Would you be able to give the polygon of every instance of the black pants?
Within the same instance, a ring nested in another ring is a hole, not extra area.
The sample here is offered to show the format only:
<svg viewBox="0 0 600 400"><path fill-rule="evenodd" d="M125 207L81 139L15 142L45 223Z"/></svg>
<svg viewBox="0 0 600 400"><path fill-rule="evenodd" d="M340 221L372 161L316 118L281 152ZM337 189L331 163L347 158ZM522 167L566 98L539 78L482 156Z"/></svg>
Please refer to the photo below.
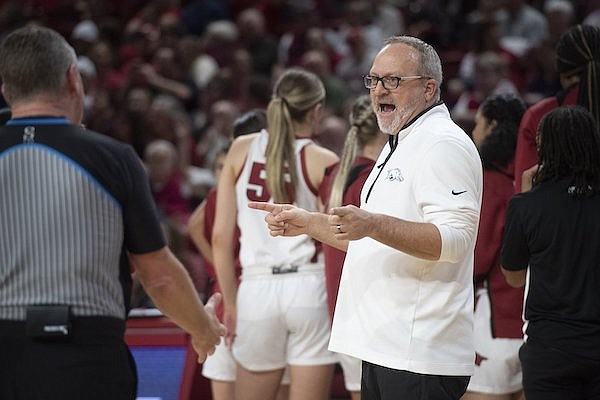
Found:
<svg viewBox="0 0 600 400"><path fill-rule="evenodd" d="M0 400L131 400L136 399L137 379L134 361L123 339L124 333L124 321L112 318L91 317L89 318L76 318L73 322L71 337L65 340L55 341L32 339L25 336L25 322L0 321Z"/></svg>
<svg viewBox="0 0 600 400"><path fill-rule="evenodd" d="M529 338L527 342L521 346L519 354L522 365L524 393L527 400L600 400L600 360L583 359L554 348L546 346Z"/></svg>
<svg viewBox="0 0 600 400"><path fill-rule="evenodd" d="M470 376L445 376L421 374L400 370L392 369L376 365L362 361L361 400L458 400L465 392L470 380Z"/></svg>

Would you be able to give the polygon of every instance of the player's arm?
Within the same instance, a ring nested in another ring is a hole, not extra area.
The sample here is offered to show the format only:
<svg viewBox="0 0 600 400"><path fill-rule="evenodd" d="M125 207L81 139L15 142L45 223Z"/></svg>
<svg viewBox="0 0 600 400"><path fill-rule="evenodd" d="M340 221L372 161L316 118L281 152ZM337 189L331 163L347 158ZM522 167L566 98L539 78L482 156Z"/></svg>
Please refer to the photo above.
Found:
<svg viewBox="0 0 600 400"><path fill-rule="evenodd" d="M501 270L506 280L509 285L516 288L524 286L526 281L527 270L509 270L502 267L501 266Z"/></svg>
<svg viewBox="0 0 600 400"><path fill-rule="evenodd" d="M188 231L191 238L205 260L213 264L214 264L211 244L204 234L205 226L205 217L206 199L199 205L198 205L190 217L188 224Z"/></svg>
<svg viewBox="0 0 600 400"><path fill-rule="evenodd" d="M223 295L224 315L224 322L228 330L226 342L229 346L232 342L235 334L237 312L236 306L237 292L237 278L235 274L234 243L235 231L237 224L237 204L235 188L237 178L244 164L250 144L256 136L252 134L239 137L234 141L227 154L218 184L215 217L212 235L212 245L215 271L220 288Z"/></svg>

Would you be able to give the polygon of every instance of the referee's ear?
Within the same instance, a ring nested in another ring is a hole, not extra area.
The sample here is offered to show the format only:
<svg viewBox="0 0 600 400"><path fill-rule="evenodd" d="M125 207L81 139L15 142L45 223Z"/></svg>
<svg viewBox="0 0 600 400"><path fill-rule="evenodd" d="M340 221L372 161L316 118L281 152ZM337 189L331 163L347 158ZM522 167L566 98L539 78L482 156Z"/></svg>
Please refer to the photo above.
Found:
<svg viewBox="0 0 600 400"><path fill-rule="evenodd" d="M10 94L5 84L6 83L2 83L1 87L0 87L2 95L6 102L10 104Z"/></svg>
<svg viewBox="0 0 600 400"><path fill-rule="evenodd" d="M67 80L68 90L69 94L73 94L75 96L79 96L83 91L83 82L79 71L77 67L76 63L72 63L69 67L67 74Z"/></svg>

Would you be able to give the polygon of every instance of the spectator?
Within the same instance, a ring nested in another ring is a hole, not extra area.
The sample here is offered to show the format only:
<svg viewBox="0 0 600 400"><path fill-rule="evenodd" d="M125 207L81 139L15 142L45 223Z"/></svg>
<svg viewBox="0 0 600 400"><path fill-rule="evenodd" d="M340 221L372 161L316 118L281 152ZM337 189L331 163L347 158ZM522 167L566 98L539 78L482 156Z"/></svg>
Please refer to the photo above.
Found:
<svg viewBox="0 0 600 400"><path fill-rule="evenodd" d="M201 91L201 92L209 89L207 87L210 83L219 73L220 68L216 60L211 56L202 52L195 56L191 62L189 69L189 73L192 80Z"/></svg>
<svg viewBox="0 0 600 400"><path fill-rule="evenodd" d="M278 46L278 67L283 69L292 67L296 67L300 65L302 56L315 44L315 39L319 39L321 30L319 28L315 29L317 17L313 5L309 2L290 2L288 14L289 20L284 33L280 36ZM312 30L313 33L312 38L310 33Z"/></svg>
<svg viewBox="0 0 600 400"><path fill-rule="evenodd" d="M545 40L538 46L531 49L528 54L528 63L526 71L526 87L523 96L527 104L534 104L547 97L552 97L562 89L560 80L556 70L556 43L549 40Z"/></svg>
<svg viewBox="0 0 600 400"><path fill-rule="evenodd" d="M237 26L234 22L227 20L219 20L210 23L206 28L206 31L204 35L204 51L213 58L221 68L229 66L232 62L233 55L239 41L239 32Z"/></svg>
<svg viewBox="0 0 600 400"><path fill-rule="evenodd" d="M324 84L326 92L325 107L327 114L332 113L337 115L341 114L344 107L346 96L346 83L331 71L330 61L325 53L319 50L310 50L303 54L300 64L301 67L316 74Z"/></svg>
<svg viewBox="0 0 600 400"><path fill-rule="evenodd" d="M487 97L500 94L511 94L518 95L518 91L515 85L508 79L506 65L505 61L495 52L488 51L478 56L475 65L475 74L473 87L461 94L456 103L452 109L452 114L458 124L465 128L471 127L476 113L480 105Z"/></svg>
<svg viewBox="0 0 600 400"><path fill-rule="evenodd" d="M470 90L473 88L475 79L475 67L479 56L488 52L493 52L499 55L502 59L506 66L507 77L514 83L519 84L522 80L521 75L523 74L518 65L518 58L512 53L501 46L501 24L495 19L482 20L474 24L470 27L471 48L461 59L459 66L459 75L466 90Z"/></svg>
<svg viewBox="0 0 600 400"><path fill-rule="evenodd" d="M327 115L322 118L316 130L314 139L320 145L336 153L336 155L341 156L346 136L349 129L348 120L336 115Z"/></svg>
<svg viewBox="0 0 600 400"><path fill-rule="evenodd" d="M238 108L234 103L228 100L221 100L212 104L210 111L209 122L202 133L194 148L194 153L193 157L197 160L196 164L202 167L208 168L213 165L216 154L222 148L228 145L232 138L232 133L233 121L240 116Z"/></svg>
<svg viewBox="0 0 600 400"><path fill-rule="evenodd" d="M136 86L126 90L123 96L124 99L119 104L123 107L118 110L113 109L118 106L112 106L110 99L107 92L101 92L106 95L100 98L104 101L100 103L97 96L95 104L96 108L90 116L90 127L97 127L110 126L113 128L105 133L131 145L132 145L140 157L143 158L144 150L146 146L152 138L150 132L150 122L147 117L151 112L153 97L149 89L144 86ZM98 108L101 106L109 112L114 111L116 117L112 124L108 121L98 121Z"/></svg>
<svg viewBox="0 0 600 400"><path fill-rule="evenodd" d="M502 8L503 4L494 0L477 0L475 8L469 12L466 16L466 22L470 27L475 26L481 23L494 20L498 21L500 9Z"/></svg>
<svg viewBox="0 0 600 400"><path fill-rule="evenodd" d="M528 4L526 0L506 0L502 9L500 10L499 17L502 24L502 46L518 56L522 56L531 47L537 45L547 38L549 33L548 28L548 21L542 12Z"/></svg>
<svg viewBox="0 0 600 400"><path fill-rule="evenodd" d="M557 42L563 34L569 30L572 27L575 20L575 10L571 1L565 0L547 0L544 5L543 11L548 23L549 34L548 39L553 42Z"/></svg>
<svg viewBox="0 0 600 400"><path fill-rule="evenodd" d="M137 66L137 72L143 80L143 83L149 85L150 89L154 91L158 94L167 94L175 97L183 103L188 110L197 103L198 89L192 79L187 78L174 49L167 47L163 47L156 50L150 63Z"/></svg>
<svg viewBox="0 0 600 400"><path fill-rule="evenodd" d="M338 64L341 59L342 55L335 51L328 38L328 30L320 27L310 27L307 31L307 47L304 52L307 52L312 50L316 50L321 52L327 56L330 62L331 69L334 71Z"/></svg>
<svg viewBox="0 0 600 400"><path fill-rule="evenodd" d="M73 29L71 33L71 40L73 43L74 48L77 54L80 55L86 56L90 50L92 44L98 40L99 36L99 31L97 26L95 22L91 20L87 19L79 22Z"/></svg>
<svg viewBox="0 0 600 400"><path fill-rule="evenodd" d="M232 55L231 62L227 67L221 69L221 73L231 82L231 89L230 91L232 100L236 103L241 112L248 111L248 107L253 103L253 99L250 98L250 86L253 75L252 70L252 55L243 46L235 49Z"/></svg>
<svg viewBox="0 0 600 400"><path fill-rule="evenodd" d="M187 32L197 35L202 35L207 27L213 22L226 19L230 16L230 11L227 4L218 0L192 0L187 2L182 8L181 13L181 21Z"/></svg>
<svg viewBox="0 0 600 400"><path fill-rule="evenodd" d="M253 73L265 76L270 77L273 69L277 62L277 38L273 36L266 31L266 22L262 13L257 8L248 8L239 14L236 21L242 45L248 50L252 57L252 67Z"/></svg>
<svg viewBox="0 0 600 400"><path fill-rule="evenodd" d="M399 9L391 4L388 0L375 0L371 2L371 4L374 10L374 24L380 28L383 37L389 37L404 34L405 30L404 18Z"/></svg>
<svg viewBox="0 0 600 400"><path fill-rule="evenodd" d="M372 55L376 54L384 37L381 27L376 24L374 10L375 6L364 0L354 0L347 2L344 6L344 12L342 22L338 32L335 34L330 34L334 50L345 58L350 52L348 37L356 32L356 30L360 30L363 39L366 46L366 52Z"/></svg>
<svg viewBox="0 0 600 400"><path fill-rule="evenodd" d="M187 224L192 211L189 184L187 176L179 167L178 162L180 158L174 144L163 139L157 139L150 142L145 150L144 160L148 173L152 194L160 215L162 224L166 234L168 244L177 258L181 261L191 277L195 287L199 293L205 293L204 289L206 278L201 258L190 242L187 228Z"/></svg>
<svg viewBox="0 0 600 400"><path fill-rule="evenodd" d="M341 80L345 82L350 98L354 98L364 92L363 76L367 73L374 57L377 52L370 51L363 35L361 28L355 28L349 32L346 38L349 50L348 54L338 63L336 70L336 74Z"/></svg>
<svg viewBox="0 0 600 400"><path fill-rule="evenodd" d="M94 43L91 48L89 57L96 67L98 83L98 87L104 89L114 91L121 89L125 84L126 74L118 69L118 64L114 50L110 44L107 41L101 40Z"/></svg>
<svg viewBox="0 0 600 400"><path fill-rule="evenodd" d="M158 139L151 142L146 146L144 154L144 160L147 168L151 189L158 209L164 218L171 219L178 225L186 224L190 213L189 203L184 194L184 185L183 178L178 167L178 155L176 147L169 141L162 139ZM181 229L177 229L181 234L185 231Z"/></svg>

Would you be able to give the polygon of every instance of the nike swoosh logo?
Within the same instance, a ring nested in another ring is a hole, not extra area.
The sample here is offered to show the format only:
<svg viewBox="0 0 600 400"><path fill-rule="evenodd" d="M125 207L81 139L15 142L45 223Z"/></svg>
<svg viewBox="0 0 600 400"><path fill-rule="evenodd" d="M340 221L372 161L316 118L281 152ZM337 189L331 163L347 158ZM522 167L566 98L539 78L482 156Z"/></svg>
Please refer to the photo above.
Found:
<svg viewBox="0 0 600 400"><path fill-rule="evenodd" d="M456 192L453 190L452 189L452 194L455 195L459 195L467 192L466 190L462 191Z"/></svg>

